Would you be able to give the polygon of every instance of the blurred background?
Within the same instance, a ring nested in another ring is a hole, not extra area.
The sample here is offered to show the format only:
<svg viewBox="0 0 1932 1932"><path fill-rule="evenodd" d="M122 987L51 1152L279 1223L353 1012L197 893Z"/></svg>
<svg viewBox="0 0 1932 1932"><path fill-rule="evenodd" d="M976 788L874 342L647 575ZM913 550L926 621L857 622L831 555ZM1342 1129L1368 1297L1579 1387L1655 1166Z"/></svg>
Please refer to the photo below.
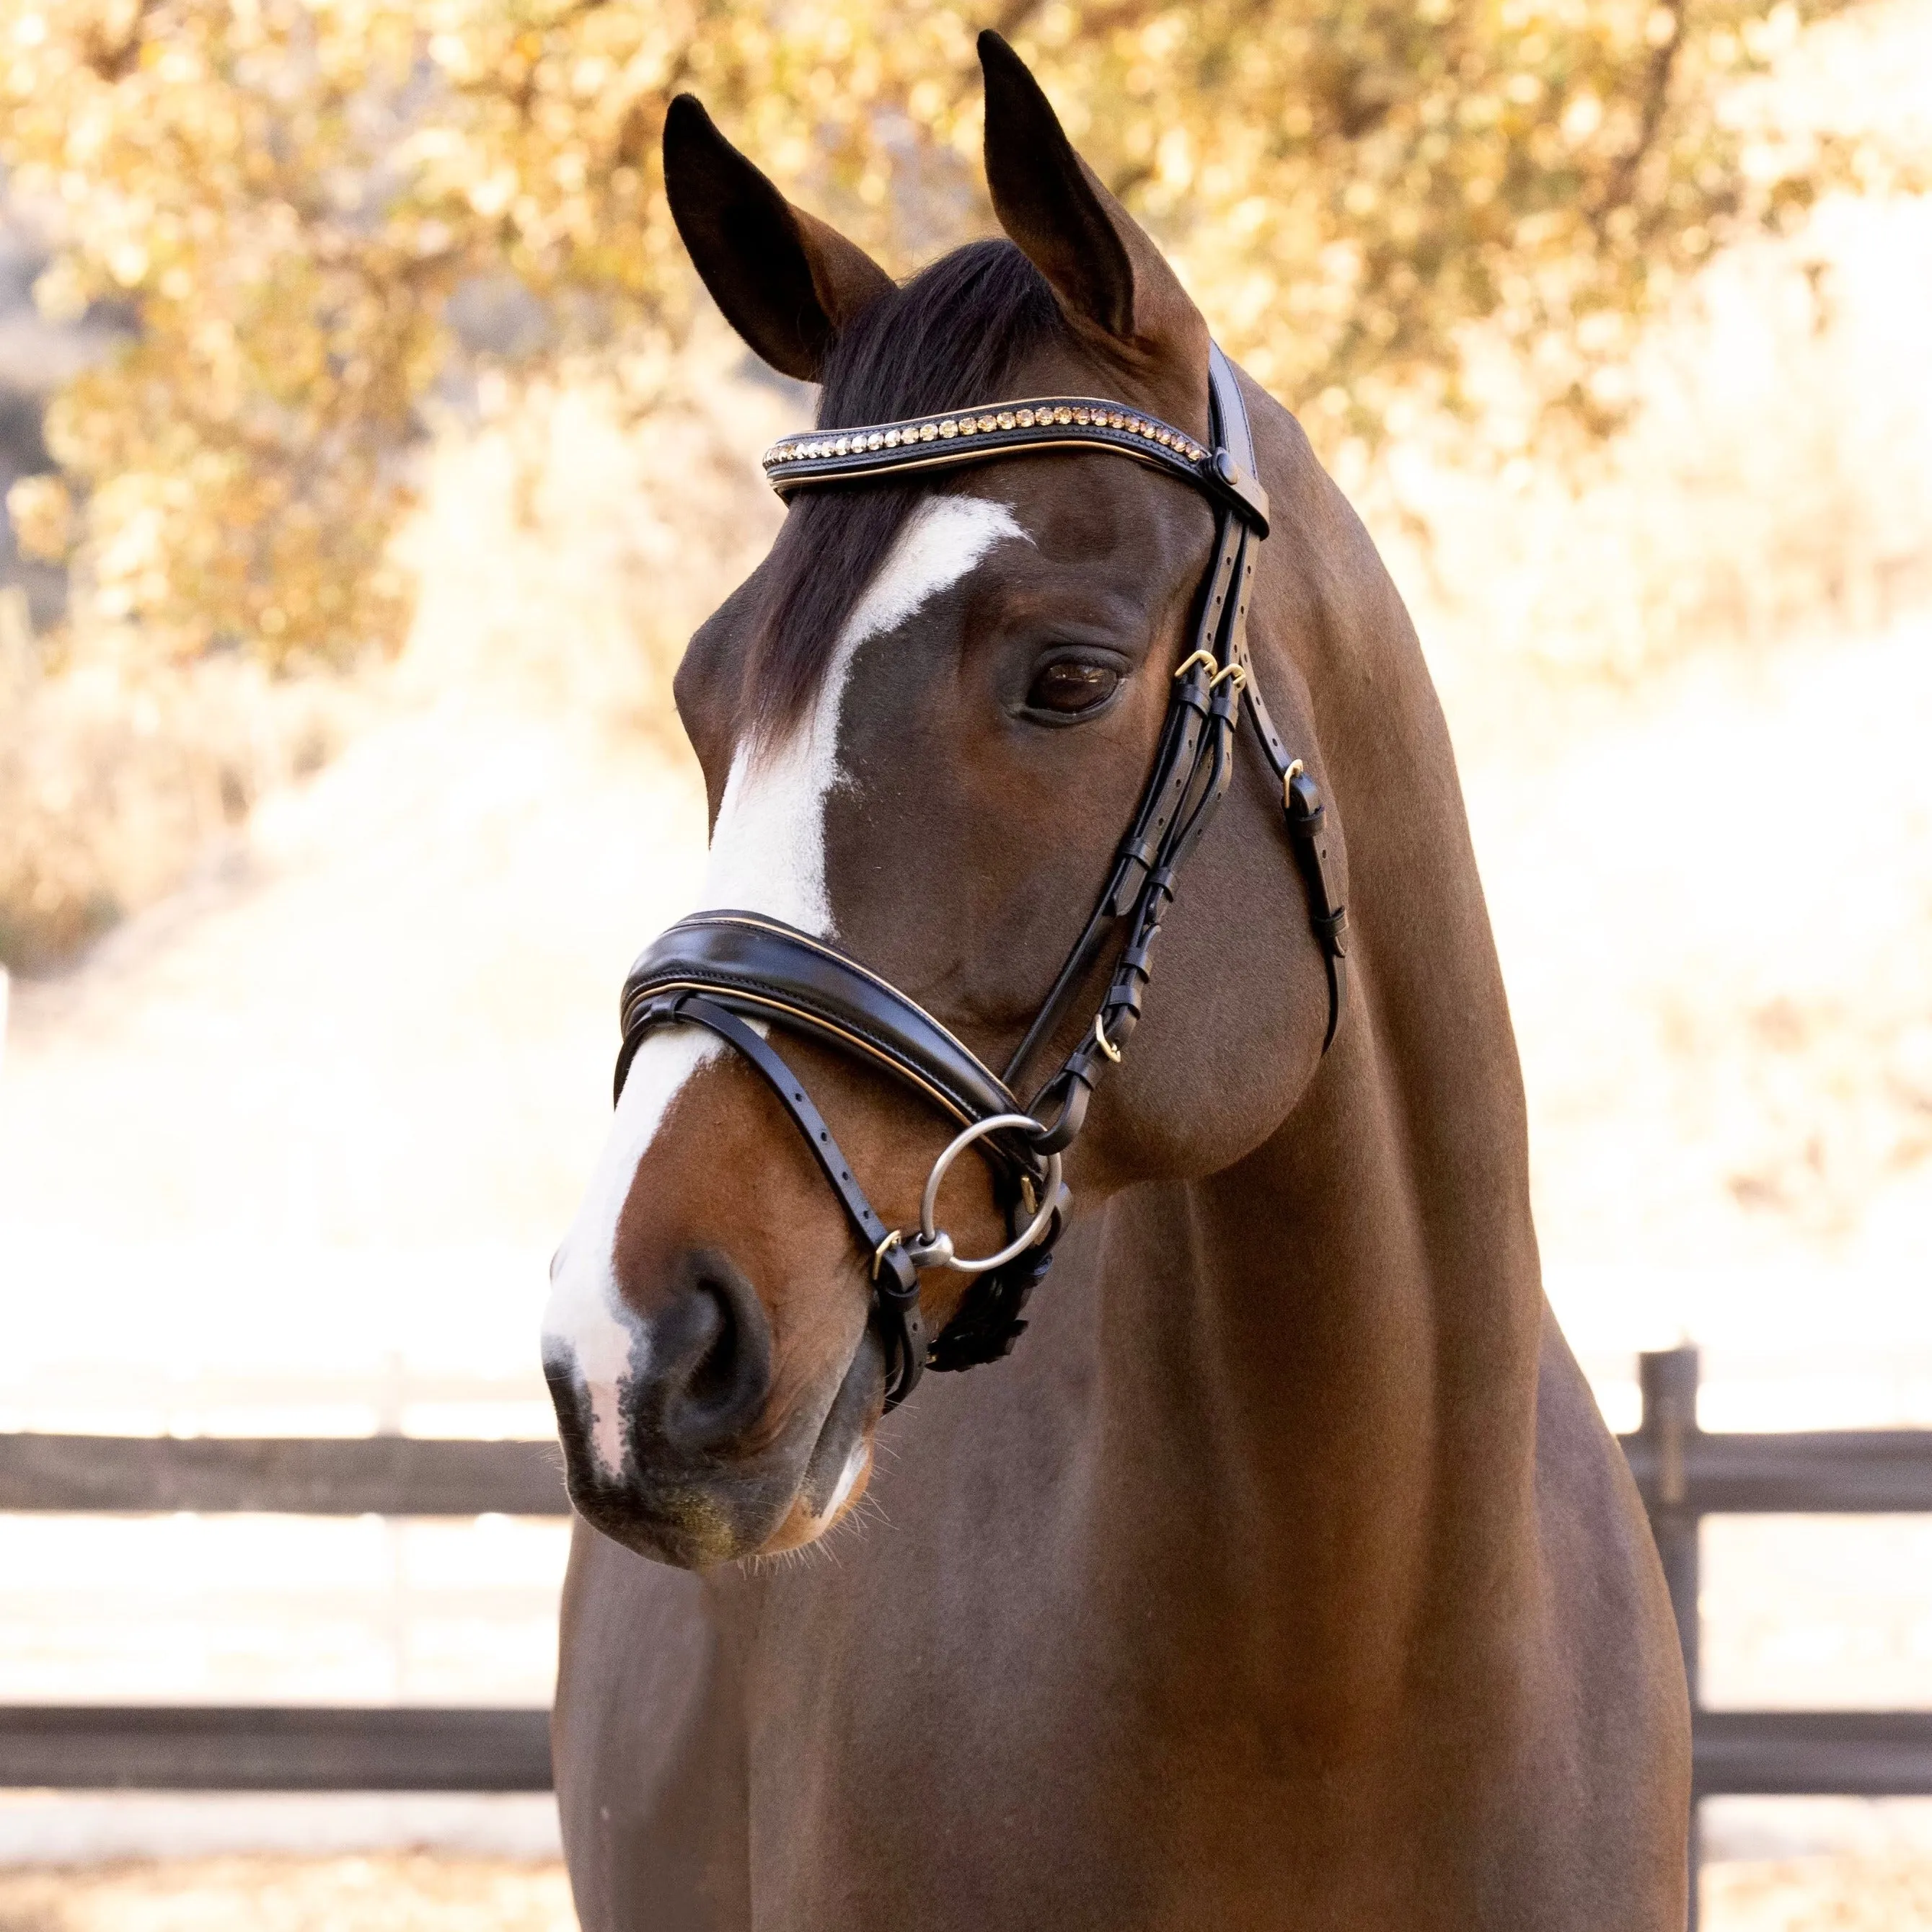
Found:
<svg viewBox="0 0 1932 1932"><path fill-rule="evenodd" d="M755 458L813 400L746 357L694 287L663 208L656 145L666 102L688 87L783 187L902 272L992 224L979 175L976 28L997 25L1037 69L1082 150L1167 247L1226 347L1294 410L1372 528L1414 611L1454 729L1526 1066L1539 1228L1550 1291L1614 1427L1634 1426L1636 1350L1702 1344L1707 1429L1932 1425L1932 0L1245 0L1243 4L857 5L844 0L0 0L0 1431L544 1437L550 1426L534 1347L548 1261L604 1130L616 986L636 948L688 902L703 858L704 804L668 698L683 640L767 544L779 517ZM555 1520L0 1514L0 1702L545 1704L566 1532ZM568 1926L544 1798L118 1797L0 1793L0 1929ZM1759 1707L1932 1706L1932 1533L1922 1518L1720 1518L1703 1528L1706 1701ZM1915 1801L1731 1800L1707 1806L1707 1928L1932 1926L1932 1816Z"/></svg>

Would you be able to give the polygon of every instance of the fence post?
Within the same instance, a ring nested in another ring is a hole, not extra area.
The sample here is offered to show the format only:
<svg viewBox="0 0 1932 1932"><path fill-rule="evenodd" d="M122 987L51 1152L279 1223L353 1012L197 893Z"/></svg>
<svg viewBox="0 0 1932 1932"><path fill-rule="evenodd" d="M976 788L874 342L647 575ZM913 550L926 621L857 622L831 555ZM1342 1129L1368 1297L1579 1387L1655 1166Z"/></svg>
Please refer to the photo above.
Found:
<svg viewBox="0 0 1932 1932"><path fill-rule="evenodd" d="M1700 1704L1699 1517L1689 1498L1687 1465L1689 1439L1697 1432L1698 1350L1686 1345L1667 1351L1643 1352L1639 1358L1641 1410L1640 1433L1652 1446L1654 1474L1646 1502L1675 1614L1694 1718ZM1689 1823L1689 1932L1698 1932L1701 1856L1700 1807L1694 1796Z"/></svg>

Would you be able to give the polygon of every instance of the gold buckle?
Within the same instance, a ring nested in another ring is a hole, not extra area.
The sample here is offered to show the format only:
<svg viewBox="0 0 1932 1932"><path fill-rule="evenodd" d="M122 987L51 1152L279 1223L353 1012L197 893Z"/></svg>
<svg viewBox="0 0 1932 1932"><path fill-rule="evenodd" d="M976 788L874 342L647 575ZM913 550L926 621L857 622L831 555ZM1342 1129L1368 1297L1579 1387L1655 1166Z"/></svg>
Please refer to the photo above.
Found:
<svg viewBox="0 0 1932 1932"><path fill-rule="evenodd" d="M1196 650L1178 668L1174 674L1174 681L1181 681L1198 664L1205 664L1211 672L1216 668L1216 661L1212 653L1204 650Z"/></svg>
<svg viewBox="0 0 1932 1932"><path fill-rule="evenodd" d="M894 1248L902 1245L902 1233L896 1230L887 1234L874 1251L871 1267L871 1277L877 1282L885 1256Z"/></svg>
<svg viewBox="0 0 1932 1932"><path fill-rule="evenodd" d="M1103 1029L1103 1016L1096 1012L1094 1029L1095 1042L1102 1052L1112 1064L1119 1064L1123 1058L1120 1050L1108 1038Z"/></svg>
<svg viewBox="0 0 1932 1932"><path fill-rule="evenodd" d="M1216 688L1222 683L1232 679L1237 693L1243 689L1247 680L1247 671L1245 666L1238 662L1230 664L1220 670L1210 680L1210 689Z"/></svg>

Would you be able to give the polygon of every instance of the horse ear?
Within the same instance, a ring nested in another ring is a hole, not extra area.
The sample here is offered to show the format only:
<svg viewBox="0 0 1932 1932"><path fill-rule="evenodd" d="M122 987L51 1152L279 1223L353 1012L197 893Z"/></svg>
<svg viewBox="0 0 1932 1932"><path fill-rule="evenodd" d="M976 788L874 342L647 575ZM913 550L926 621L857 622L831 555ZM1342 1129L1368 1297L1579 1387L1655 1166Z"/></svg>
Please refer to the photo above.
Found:
<svg viewBox="0 0 1932 1932"><path fill-rule="evenodd" d="M1000 34L987 29L977 39L986 88L985 166L994 207L1004 230L1046 278L1076 330L1143 357L1167 351L1180 353L1190 368L1206 362L1208 334L1204 320L1156 247L1075 151L1034 76Z"/></svg>
<svg viewBox="0 0 1932 1932"><path fill-rule="evenodd" d="M671 101L664 123L663 146L666 192L674 220L698 274L728 320L754 352L785 375L810 382L819 380L824 358L838 334L860 310L894 287L890 278L864 251L823 222L793 206L766 177L724 139L698 99L685 93Z"/></svg>

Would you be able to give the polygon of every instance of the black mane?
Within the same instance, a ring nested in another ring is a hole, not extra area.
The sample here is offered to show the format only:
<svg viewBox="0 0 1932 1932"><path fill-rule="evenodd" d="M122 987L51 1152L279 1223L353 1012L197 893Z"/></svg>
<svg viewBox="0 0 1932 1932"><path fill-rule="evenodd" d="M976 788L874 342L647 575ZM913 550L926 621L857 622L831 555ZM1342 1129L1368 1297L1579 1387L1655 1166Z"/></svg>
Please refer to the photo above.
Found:
<svg viewBox="0 0 1932 1932"><path fill-rule="evenodd" d="M1011 374L1024 358L1060 334L1066 326L1046 279L1009 240L974 242L949 254L865 310L837 340L826 362L818 422L821 430L855 427L1004 399ZM794 499L772 554L772 586L747 668L746 708L760 733L784 730L804 711L834 642L927 486L912 482L880 482L813 489Z"/></svg>

